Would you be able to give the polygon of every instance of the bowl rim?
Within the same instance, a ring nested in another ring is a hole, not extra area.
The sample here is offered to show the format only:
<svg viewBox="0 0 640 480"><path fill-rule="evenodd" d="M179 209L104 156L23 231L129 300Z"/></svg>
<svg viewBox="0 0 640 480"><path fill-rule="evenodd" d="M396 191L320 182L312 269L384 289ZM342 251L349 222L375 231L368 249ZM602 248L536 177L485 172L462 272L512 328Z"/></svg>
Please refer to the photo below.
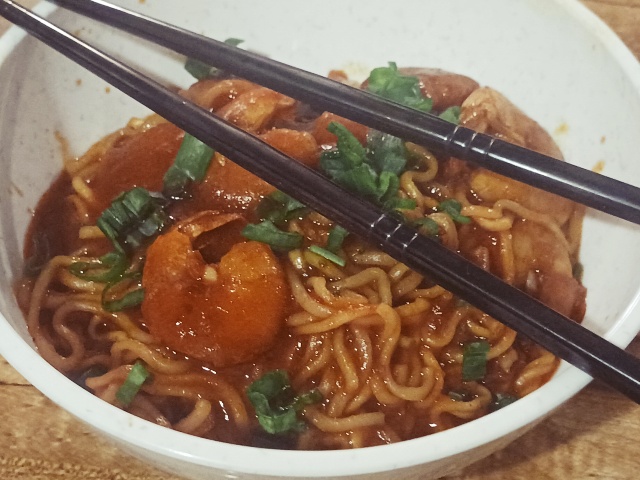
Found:
<svg viewBox="0 0 640 480"><path fill-rule="evenodd" d="M491 414L450 430L428 436L393 444L352 450L306 451L274 450L235 445L204 439L165 428L136 417L101 400L77 386L45 361L11 326L0 312L0 354L23 376L41 392L58 405L95 429L129 444L171 458L196 465L240 473L284 477L339 477L377 473L437 461L499 439L526 426L548 414L573 396L591 381L589 376L564 362L551 380L539 389L501 411L511 411L512 415ZM598 16L577 0L547 0L560 6L582 27L598 39L640 94L640 63L617 35ZM622 329L618 321L604 337L620 346L625 346L633 339L640 327L640 314L635 311L635 318ZM13 25L0 39L0 66L27 34ZM60 8L51 4L41 2L32 11L46 18ZM620 317L626 317L637 307L639 293ZM481 442L477 436L465 434L476 430L491 433L482 437Z"/></svg>

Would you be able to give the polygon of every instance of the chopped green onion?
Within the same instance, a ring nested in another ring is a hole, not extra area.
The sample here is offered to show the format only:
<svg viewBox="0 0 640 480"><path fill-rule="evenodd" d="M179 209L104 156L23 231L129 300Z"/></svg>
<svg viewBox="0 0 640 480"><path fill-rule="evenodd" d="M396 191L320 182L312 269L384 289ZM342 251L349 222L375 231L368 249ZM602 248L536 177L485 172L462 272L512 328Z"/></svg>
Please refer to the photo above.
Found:
<svg viewBox="0 0 640 480"><path fill-rule="evenodd" d="M367 147L372 166L378 171L387 171L399 175L405 170L407 162L408 153L403 140L388 134L374 130L370 130L367 136Z"/></svg>
<svg viewBox="0 0 640 480"><path fill-rule="evenodd" d="M305 428L305 423L298 419L298 414L305 406L319 402L323 399L319 391L314 390L298 396L294 395L287 372L283 370L275 370L267 373L259 379L253 382L246 390L247 397L253 406L259 423L265 431L271 434L285 434L291 432L298 432Z"/></svg>
<svg viewBox="0 0 640 480"><path fill-rule="evenodd" d="M117 400L125 406L129 406L141 388L145 381L149 378L150 374L143 364L138 360L133 366L123 384L116 393Z"/></svg>
<svg viewBox="0 0 640 480"><path fill-rule="evenodd" d="M120 311L140 305L144 299L144 289L140 288L128 292L119 299L111 300L106 300L106 292L108 291L108 287L103 288L102 301L102 306L105 311L112 312Z"/></svg>
<svg viewBox="0 0 640 480"><path fill-rule="evenodd" d="M307 214L309 210L305 205L281 191L276 190L269 195L263 198L258 204L256 212L261 219L270 221L276 225L281 225L294 218L301 218Z"/></svg>
<svg viewBox="0 0 640 480"><path fill-rule="evenodd" d="M249 224L242 230L242 234L245 238L267 244L277 251L287 251L301 247L303 242L303 238L301 234L293 232L285 232L277 228L270 220L265 220L259 224Z"/></svg>
<svg viewBox="0 0 640 480"><path fill-rule="evenodd" d="M406 198L394 197L385 202L385 207L389 209L396 210L412 210L417 207L417 203L414 199Z"/></svg>
<svg viewBox="0 0 640 480"><path fill-rule="evenodd" d="M326 248L331 252L335 253L341 248L345 238L349 235L348 231L339 225L335 225L331 230L328 237L327 244Z"/></svg>
<svg viewBox="0 0 640 480"><path fill-rule="evenodd" d="M490 349L489 341L483 340L478 341L467 344L464 348L462 368L462 378L465 382L483 379L486 374L487 360L487 355Z"/></svg>
<svg viewBox="0 0 640 480"><path fill-rule="evenodd" d="M320 160L320 166L323 172L332 180L344 188L391 210L398 208L415 208L415 204L412 200L398 199L398 193L400 184L399 177L406 165L406 149L400 140L383 134L369 134L370 143L365 149L358 140L346 127L339 123L331 122L326 128L338 138L336 148L322 152Z"/></svg>
<svg viewBox="0 0 640 480"><path fill-rule="evenodd" d="M329 250L316 245L309 246L309 251L318 255L342 267L346 266L346 261L342 258Z"/></svg>
<svg viewBox="0 0 640 480"><path fill-rule="evenodd" d="M447 214L457 223L463 224L467 224L471 222L470 217L464 216L460 214L462 207L461 203L454 199L445 200L438 205L437 209Z"/></svg>
<svg viewBox="0 0 640 480"><path fill-rule="evenodd" d="M119 245L114 250L100 257L96 263L80 262L75 262L69 265L68 269L70 273L83 280L103 283L111 283L121 279L129 265L129 263L126 255ZM96 270L100 271L97 273L92 273Z"/></svg>
<svg viewBox="0 0 640 480"><path fill-rule="evenodd" d="M193 136L185 133L185 135L173 164L166 172L163 181L165 194L170 197L181 197L189 183L193 181L201 181L204 177L214 154L214 150Z"/></svg>
<svg viewBox="0 0 640 480"><path fill-rule="evenodd" d="M414 221L413 224L420 232L426 235L435 237L439 235L439 226L437 222L430 218L426 217Z"/></svg>
<svg viewBox="0 0 640 480"><path fill-rule="evenodd" d="M187 58L185 65L185 70L195 78L198 80L202 80L206 78L215 78L222 75L223 71L204 62L191 58ZM230 38L223 42L236 47L244 41L236 38Z"/></svg>
<svg viewBox="0 0 640 480"><path fill-rule="evenodd" d="M366 160L366 150L357 138L353 135L349 129L340 123L335 121L329 123L326 129L337 137L337 150L347 166L354 167L358 166Z"/></svg>
<svg viewBox="0 0 640 480"><path fill-rule="evenodd" d="M169 220L163 208L165 200L157 194L153 194L141 187L136 187L123 193L114 199L111 204L101 215L97 221L97 225L114 246L129 247L136 248L146 239L159 233Z"/></svg>
<svg viewBox="0 0 640 480"><path fill-rule="evenodd" d="M382 97L400 104L425 112L430 112L433 103L431 99L425 98L420 89L420 81L416 76L401 75L395 62L389 62L388 67L380 67L371 71L368 81L368 90Z"/></svg>
<svg viewBox="0 0 640 480"><path fill-rule="evenodd" d="M461 108L458 106L452 106L443 111L439 116L441 118L451 123L458 125L460 120Z"/></svg>
<svg viewBox="0 0 640 480"><path fill-rule="evenodd" d="M493 412L503 408L517 401L519 399L515 396L508 394L499 393L495 394L493 402L489 406L489 411Z"/></svg>

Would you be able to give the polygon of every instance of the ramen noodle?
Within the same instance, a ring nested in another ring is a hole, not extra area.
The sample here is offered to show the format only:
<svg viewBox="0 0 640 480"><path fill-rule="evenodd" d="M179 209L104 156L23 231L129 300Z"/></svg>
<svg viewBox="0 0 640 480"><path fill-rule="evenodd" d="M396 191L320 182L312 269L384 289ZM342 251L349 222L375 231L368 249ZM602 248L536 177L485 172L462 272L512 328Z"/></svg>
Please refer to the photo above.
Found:
<svg viewBox="0 0 640 480"><path fill-rule="evenodd" d="M215 440L271 448L332 449L364 447L400 441L445 430L487 414L535 390L548 380L559 363L553 355L404 265L209 149L159 116L131 120L128 125L102 139L79 158L66 158L63 172L39 202L27 238L25 274L15 289L37 349L50 364L103 400L159 425ZM585 290L580 283L578 256L583 208L567 200L453 158L446 157L326 112L322 113L272 90L219 73L182 91L184 96L306 165L320 169L334 181L401 215L421 232L578 322L585 311ZM374 70L363 88L481 132L562 159L561 153L548 134L501 94L466 77L436 70L399 69L394 64ZM336 71L329 76L347 83L346 75ZM206 163L190 163L196 156Z"/></svg>

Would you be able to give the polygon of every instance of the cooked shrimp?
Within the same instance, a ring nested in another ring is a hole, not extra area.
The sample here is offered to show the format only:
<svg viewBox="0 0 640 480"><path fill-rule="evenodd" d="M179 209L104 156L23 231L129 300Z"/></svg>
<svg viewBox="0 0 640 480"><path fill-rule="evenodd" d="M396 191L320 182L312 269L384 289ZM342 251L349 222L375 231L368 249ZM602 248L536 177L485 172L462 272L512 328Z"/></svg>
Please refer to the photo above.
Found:
<svg viewBox="0 0 640 480"><path fill-rule="evenodd" d="M211 79L204 79L192 85L188 90L182 91L182 95L204 108L212 110L218 110L228 103L235 99L240 95L250 90L257 88L257 85L246 80L236 78L223 80Z"/></svg>
<svg viewBox="0 0 640 480"><path fill-rule="evenodd" d="M215 367L229 366L248 361L270 348L284 324L285 310L289 300L287 282L281 266L268 246L254 241L237 243L215 264L207 264L199 250L194 248L194 242L200 234L235 224L239 230L244 224L242 217L236 214L220 214L209 210L174 227L170 232L159 237L149 248L143 274L144 300L142 306L142 314L151 334L162 343L177 351L210 363Z"/></svg>
<svg viewBox="0 0 640 480"><path fill-rule="evenodd" d="M414 68L402 68L398 71L404 75L415 76L420 80L420 87L424 96L433 100L433 110L440 111L452 106L461 105L470 94L480 86L475 80L468 77L438 69Z"/></svg>
<svg viewBox="0 0 640 480"><path fill-rule="evenodd" d="M469 128L539 152L562 160L562 154L552 138L534 121L527 116L501 94L489 88L480 88L473 92L462 105L460 123ZM574 204L566 199L483 169L478 169L472 175L470 184L474 192L482 201L493 202L502 199L513 200L535 211L551 215L560 226L567 221L574 209Z"/></svg>
<svg viewBox="0 0 640 480"><path fill-rule="evenodd" d="M316 166L319 159L319 149L317 141L310 133L306 132L283 128L277 128L268 131L260 136L261 139L273 147L279 150L289 156L308 166Z"/></svg>
<svg viewBox="0 0 640 480"><path fill-rule="evenodd" d="M523 288L549 306L563 314L575 318L581 318L584 313L586 290L573 276L573 267L570 254L566 246L558 242L556 236L545 226L526 220L521 220L513 224L512 233L512 238L515 272L515 283L517 287Z"/></svg>
<svg viewBox="0 0 640 480"><path fill-rule="evenodd" d="M221 155L216 154L203 181L192 187L193 200L185 202L185 207L194 202L202 208L221 210L231 212L252 212L258 201L275 190L273 186ZM317 164L319 157L319 147L312 135L306 132L284 129L271 129L259 137L270 145L302 163L311 166Z"/></svg>
<svg viewBox="0 0 640 480"><path fill-rule="evenodd" d="M252 133L258 133L269 126L269 122L277 115L288 109L293 108L296 102L291 98L269 89L262 87L257 88L244 92L232 101L217 110L217 114L224 119L232 123L246 131Z"/></svg>

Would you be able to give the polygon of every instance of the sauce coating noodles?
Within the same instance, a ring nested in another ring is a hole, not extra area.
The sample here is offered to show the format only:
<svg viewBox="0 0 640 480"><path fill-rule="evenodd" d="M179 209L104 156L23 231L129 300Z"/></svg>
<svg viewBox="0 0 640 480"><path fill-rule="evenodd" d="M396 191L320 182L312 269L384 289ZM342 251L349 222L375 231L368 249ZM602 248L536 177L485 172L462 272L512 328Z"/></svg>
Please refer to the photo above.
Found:
<svg viewBox="0 0 640 480"><path fill-rule="evenodd" d="M167 206L173 224L131 254L131 269L138 271L117 288L127 290L140 283L145 292L141 305L110 311L104 308L103 297L113 284L73 273L73 264L96 265L112 246L95 222L116 196L137 186L158 192L183 140L183 131L156 116L131 120L127 126L101 140L80 158L66 159L63 173L42 198L29 231L25 255L30 261L45 256L41 268L23 278L15 290L38 350L49 363L103 399L145 419L176 430L225 442L281 448L334 449L364 447L409 439L447 429L479 417L501 406L501 399L523 397L546 382L559 364L554 356L362 240L349 235L335 251L344 264L335 263L309 246L326 246L335 225L319 214L301 210L283 223L287 233L300 234L303 243L284 252L243 236L246 226L261 221L260 204L275 188L216 153L203 180L192 184L186 197ZM585 308L585 290L576 278L583 208L569 201L452 158L439 157L419 145L405 144L409 166L399 174L398 198L416 208L401 210L407 220L434 230L444 245L573 319L581 321ZM305 164L317 168L321 154L336 145L337 137L326 129L333 122L341 123L364 145L371 134L367 128L329 113L316 113L286 96L237 78L203 79L184 92L185 96ZM499 93L462 76L436 70L406 69L401 72L419 78L422 95L431 99L437 114L457 105L460 124L561 159L561 153L547 133ZM278 436L262 431L246 392L252 383L275 370L286 371L295 394L318 390L322 398L299 409L299 418L306 426ZM152 374L127 406L117 394L137 360ZM465 379L464 365L470 344L488 346L481 362L485 371L475 379ZM333 79L347 81L342 72L332 72ZM453 213L442 206L447 202L459 209Z"/></svg>

